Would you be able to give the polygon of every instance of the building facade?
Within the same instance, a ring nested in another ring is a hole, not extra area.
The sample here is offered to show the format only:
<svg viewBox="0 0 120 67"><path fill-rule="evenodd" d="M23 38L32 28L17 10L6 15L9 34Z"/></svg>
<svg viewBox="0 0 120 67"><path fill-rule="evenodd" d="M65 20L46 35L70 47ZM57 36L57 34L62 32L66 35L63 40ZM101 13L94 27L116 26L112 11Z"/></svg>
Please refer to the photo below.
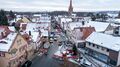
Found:
<svg viewBox="0 0 120 67"><path fill-rule="evenodd" d="M19 34L13 33L11 34L9 34L7 38L8 40L7 41L3 42L5 41L1 41L1 44L4 43L4 45L10 44L10 46L7 50L8 51L0 51L0 66L3 67L18 67L18 65L19 65L24 62L25 62L26 59L27 61L27 55L28 57L27 53L28 55L27 49L28 45L27 41ZM15 37L12 39L8 37L13 36ZM8 39L9 40L11 41L11 45L9 42Z"/></svg>
<svg viewBox="0 0 120 67"><path fill-rule="evenodd" d="M120 43L119 45L120 41L120 37L114 37L114 36L101 33L99 33L93 32L86 40L86 54L90 56L99 61L111 66L119 66L120 64Z"/></svg>

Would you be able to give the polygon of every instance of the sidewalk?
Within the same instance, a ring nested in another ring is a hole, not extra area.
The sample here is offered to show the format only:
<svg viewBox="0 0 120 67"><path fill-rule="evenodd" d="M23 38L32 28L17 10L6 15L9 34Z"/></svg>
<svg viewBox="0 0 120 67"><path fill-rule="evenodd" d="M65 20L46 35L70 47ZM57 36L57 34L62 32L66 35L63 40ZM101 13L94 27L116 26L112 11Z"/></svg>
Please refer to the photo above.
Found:
<svg viewBox="0 0 120 67"><path fill-rule="evenodd" d="M81 49L79 49L77 50L81 53L82 57L83 57L91 63L92 63L92 66L95 67L103 67L101 65L96 62L90 57L86 55L85 56L85 51Z"/></svg>

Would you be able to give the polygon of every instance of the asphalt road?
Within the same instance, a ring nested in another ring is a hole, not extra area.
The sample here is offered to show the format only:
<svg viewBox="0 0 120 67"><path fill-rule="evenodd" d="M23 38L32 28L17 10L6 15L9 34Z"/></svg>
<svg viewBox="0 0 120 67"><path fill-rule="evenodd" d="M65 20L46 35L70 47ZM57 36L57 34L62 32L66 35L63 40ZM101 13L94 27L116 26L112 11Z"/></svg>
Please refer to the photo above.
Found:
<svg viewBox="0 0 120 67"><path fill-rule="evenodd" d="M52 58L53 54L57 51L58 48L58 45L54 43L54 44L51 45L50 49L48 50L48 55L47 56L46 55L43 55L43 56L37 56L32 60L32 64L31 67L64 67L63 62ZM65 39L66 37L62 37L62 35L60 35L62 40L65 41ZM76 67L76 66L70 66L70 63L68 64L69 65L69 67ZM73 63L72 65L74 65ZM52 29L53 32L53 29ZM77 67L78 67L78 66Z"/></svg>
<svg viewBox="0 0 120 67"><path fill-rule="evenodd" d="M52 44L48 52L48 53L47 57L46 55L41 56L37 56L33 59L32 63L33 62L31 67L62 67L62 63L59 61L52 58L53 54L57 51L58 47L55 43L53 46Z"/></svg>

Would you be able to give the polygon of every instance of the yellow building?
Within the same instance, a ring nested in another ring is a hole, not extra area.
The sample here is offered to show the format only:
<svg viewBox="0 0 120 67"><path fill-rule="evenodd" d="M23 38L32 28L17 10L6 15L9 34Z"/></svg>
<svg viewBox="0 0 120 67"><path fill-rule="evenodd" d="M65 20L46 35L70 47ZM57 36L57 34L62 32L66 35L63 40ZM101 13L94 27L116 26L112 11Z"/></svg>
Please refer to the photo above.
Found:
<svg viewBox="0 0 120 67"><path fill-rule="evenodd" d="M18 67L18 65L24 62L25 62L25 59L26 61L29 53L27 50L29 50L33 48L28 48L29 46L26 40L18 33L10 33L7 37L1 40L0 41L0 67Z"/></svg>
<svg viewBox="0 0 120 67"><path fill-rule="evenodd" d="M21 24L21 22L26 23L32 22L27 18L25 17L21 17L23 18L19 20L16 22L20 22Z"/></svg>

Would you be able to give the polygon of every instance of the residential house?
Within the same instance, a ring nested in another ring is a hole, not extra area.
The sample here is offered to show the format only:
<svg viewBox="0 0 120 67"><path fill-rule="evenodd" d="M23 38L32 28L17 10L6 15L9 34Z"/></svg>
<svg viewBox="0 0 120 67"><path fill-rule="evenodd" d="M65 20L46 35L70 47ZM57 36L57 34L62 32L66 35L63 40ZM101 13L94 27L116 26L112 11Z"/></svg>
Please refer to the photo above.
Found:
<svg viewBox="0 0 120 67"><path fill-rule="evenodd" d="M70 18L65 17L61 17L59 21L57 22L60 22L61 27L65 30L66 30L67 23L72 22L72 19Z"/></svg>
<svg viewBox="0 0 120 67"><path fill-rule="evenodd" d="M116 26L118 27L115 27L113 31L113 35L118 36L120 36L120 26Z"/></svg>
<svg viewBox="0 0 120 67"><path fill-rule="evenodd" d="M0 66L3 67L18 67L18 65L24 62L27 58L28 54L27 55L27 50L28 44L26 40L18 33L10 32L12 33L10 33L4 38L0 40Z"/></svg>
<svg viewBox="0 0 120 67"><path fill-rule="evenodd" d="M37 23L50 23L51 21L51 17L46 14L34 14L32 18L32 22Z"/></svg>
<svg viewBox="0 0 120 67"><path fill-rule="evenodd" d="M35 47L33 41L30 40L32 40L29 34L25 33L23 33L21 34L24 39L25 39L28 44L27 51L27 59L29 59L29 60L33 57L34 53L34 51Z"/></svg>
<svg viewBox="0 0 120 67"><path fill-rule="evenodd" d="M109 22L111 23L118 24L119 26L120 22L120 19L118 18L113 18L115 19L110 19Z"/></svg>
<svg viewBox="0 0 120 67"><path fill-rule="evenodd" d="M24 34L28 34L29 35L31 44L34 45L34 49L38 49L41 45L43 42L48 41L48 35L49 27L49 23L28 23L26 27L26 30L20 33L23 35Z"/></svg>
<svg viewBox="0 0 120 67"><path fill-rule="evenodd" d="M0 26L0 39L4 38L5 37L11 32L15 32L16 31L14 27L12 26Z"/></svg>
<svg viewBox="0 0 120 67"><path fill-rule="evenodd" d="M110 23L103 22L93 21L89 21L88 23L83 26L84 27L94 27L96 32L103 32L104 33L106 31L112 30L113 29Z"/></svg>
<svg viewBox="0 0 120 67"><path fill-rule="evenodd" d="M31 22L28 18L23 16L23 17L16 22L20 23L27 23Z"/></svg>
<svg viewBox="0 0 120 67"><path fill-rule="evenodd" d="M76 29L73 28L78 28L82 27L87 23L85 22L71 22L67 23L66 29L66 33L69 37L70 40L72 36L73 38L74 33L72 32ZM80 31L80 30L79 29L79 31Z"/></svg>
<svg viewBox="0 0 120 67"><path fill-rule="evenodd" d="M93 32L86 40L86 54L101 62L106 63L104 64L111 65L112 67L116 66L119 66L120 64L120 37L116 37L111 35L109 35L102 33ZM101 63L100 65L102 65Z"/></svg>
<svg viewBox="0 0 120 67"><path fill-rule="evenodd" d="M118 17L118 13L107 13L107 14L110 18L114 18Z"/></svg>
<svg viewBox="0 0 120 67"><path fill-rule="evenodd" d="M77 47L80 48L85 48L86 44L85 46L85 39L93 32L95 32L95 28L93 27L77 27L79 28L74 28L73 32L72 36L73 34L73 37L71 39L75 42Z"/></svg>
<svg viewBox="0 0 120 67"><path fill-rule="evenodd" d="M26 29L27 23L20 23L20 31L25 31Z"/></svg>

